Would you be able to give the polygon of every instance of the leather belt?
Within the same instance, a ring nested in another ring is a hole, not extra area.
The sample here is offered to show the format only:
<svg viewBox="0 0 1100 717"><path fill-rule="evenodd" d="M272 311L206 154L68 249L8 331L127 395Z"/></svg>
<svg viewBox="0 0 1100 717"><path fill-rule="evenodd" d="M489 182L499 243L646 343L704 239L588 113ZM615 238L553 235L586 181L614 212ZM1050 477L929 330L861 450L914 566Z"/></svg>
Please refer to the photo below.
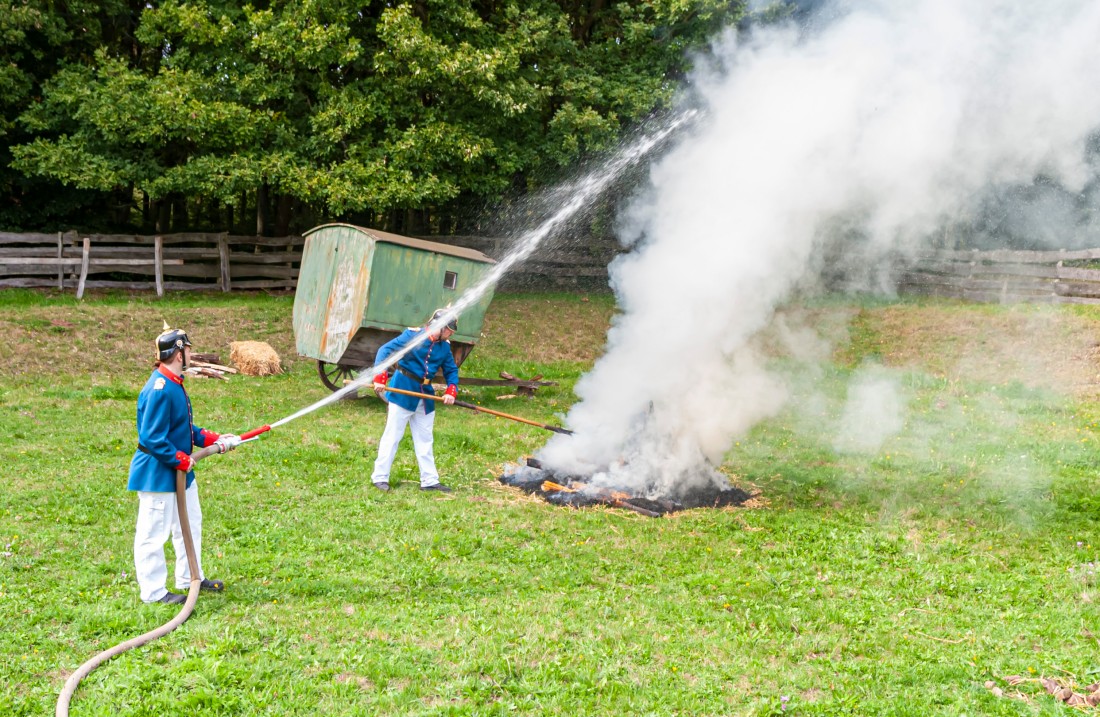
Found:
<svg viewBox="0 0 1100 717"><path fill-rule="evenodd" d="M409 378L419 383L424 386L427 386L431 384L431 380L423 378L408 370L402 366L398 365L396 369Z"/></svg>
<svg viewBox="0 0 1100 717"><path fill-rule="evenodd" d="M138 450L144 453L149 455L153 455L149 449L140 444L138 444L137 448L139 449Z"/></svg>

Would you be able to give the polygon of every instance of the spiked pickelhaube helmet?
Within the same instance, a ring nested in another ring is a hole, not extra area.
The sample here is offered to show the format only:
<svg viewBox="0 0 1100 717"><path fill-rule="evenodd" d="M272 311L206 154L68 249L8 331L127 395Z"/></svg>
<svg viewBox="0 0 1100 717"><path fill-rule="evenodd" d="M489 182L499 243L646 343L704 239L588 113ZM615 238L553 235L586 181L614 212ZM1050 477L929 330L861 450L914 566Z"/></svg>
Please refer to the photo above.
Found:
<svg viewBox="0 0 1100 717"><path fill-rule="evenodd" d="M176 351L182 351L184 347L192 345L185 331L181 329L170 329L165 322L164 331L156 338L156 345L159 361L170 361Z"/></svg>
<svg viewBox="0 0 1100 717"><path fill-rule="evenodd" d="M428 323L430 325L443 318L447 313L447 308L440 308L433 313ZM439 328L447 328L457 333L457 317L452 315L444 326Z"/></svg>

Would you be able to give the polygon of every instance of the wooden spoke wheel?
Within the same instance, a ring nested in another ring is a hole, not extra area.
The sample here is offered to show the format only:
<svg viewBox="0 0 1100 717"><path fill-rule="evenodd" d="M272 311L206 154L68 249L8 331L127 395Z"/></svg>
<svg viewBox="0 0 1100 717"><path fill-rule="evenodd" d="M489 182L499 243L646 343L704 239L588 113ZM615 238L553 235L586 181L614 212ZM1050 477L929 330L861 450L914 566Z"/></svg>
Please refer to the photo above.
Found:
<svg viewBox="0 0 1100 717"><path fill-rule="evenodd" d="M355 380L359 377L362 367L353 367L345 365L329 363L319 359L317 363L319 376L323 384L333 392L343 389L345 384ZM354 393L347 398L357 398Z"/></svg>

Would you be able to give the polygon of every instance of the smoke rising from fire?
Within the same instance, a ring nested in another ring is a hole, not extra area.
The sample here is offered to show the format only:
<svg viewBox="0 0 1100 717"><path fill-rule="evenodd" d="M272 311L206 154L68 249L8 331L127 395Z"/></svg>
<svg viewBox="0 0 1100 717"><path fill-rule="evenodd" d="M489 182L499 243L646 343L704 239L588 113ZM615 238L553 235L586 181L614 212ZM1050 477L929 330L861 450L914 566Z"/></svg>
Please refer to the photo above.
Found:
<svg viewBox="0 0 1100 717"><path fill-rule="evenodd" d="M717 39L691 81L691 101L705 109L707 118L652 168L649 185L622 214L619 237L635 249L612 264L612 283L621 311L608 334L607 352L575 388L580 399L566 419L576 435L552 438L538 456L547 465L652 492L668 481L721 480L706 464L719 464L735 439L782 408L789 397L786 383L770 371L755 339L796 289L810 285L828 248L845 247L838 255L852 261L865 288L889 288L883 257L924 247L947 229L976 225L995 199L1018 187L1058 187L1035 202L1015 202L1002 219L1020 231L1067 243L1084 231L1078 211L1056 198L1096 196L1096 133L1100 123L1100 95L1094 88L1100 65L1100 4L1090 0L1051 0L1047 2L928 0L901 2L835 2L811 23L760 28L740 35L732 31ZM878 412L876 429L898 424L880 412L902 413L905 401L879 378L852 389L840 444L869 437L861 427L868 408Z"/></svg>

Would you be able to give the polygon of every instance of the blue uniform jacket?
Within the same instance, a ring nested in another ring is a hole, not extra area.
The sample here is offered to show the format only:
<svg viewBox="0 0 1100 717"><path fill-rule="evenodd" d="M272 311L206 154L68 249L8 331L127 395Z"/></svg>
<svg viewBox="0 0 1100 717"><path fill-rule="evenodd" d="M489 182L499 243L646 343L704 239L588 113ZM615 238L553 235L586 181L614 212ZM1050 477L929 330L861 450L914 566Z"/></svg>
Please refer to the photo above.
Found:
<svg viewBox="0 0 1100 717"><path fill-rule="evenodd" d="M190 455L194 446L204 447L216 440L216 435L193 425L191 403L183 385L183 378L162 367L158 367L151 375L138 397L136 419L138 443L149 452L135 451L130 467L128 490L135 491L175 492L175 473L179 464L178 451ZM186 484L189 488L194 479L194 471L188 471Z"/></svg>
<svg viewBox="0 0 1100 717"><path fill-rule="evenodd" d="M449 341L436 342L429 339L419 344L399 360L397 366L402 367L414 374L430 381L441 368L447 384L457 386L459 380L458 368L454 360ZM410 328L380 348L376 357L376 363L382 363L390 356L404 348L408 343L423 332L424 328ZM430 383L424 384L414 380L400 371L395 369L388 385L400 389L421 392L430 395L436 395ZM388 401L408 410L414 411L420 399L390 392L386 394ZM425 413L434 411L434 401L425 400Z"/></svg>

